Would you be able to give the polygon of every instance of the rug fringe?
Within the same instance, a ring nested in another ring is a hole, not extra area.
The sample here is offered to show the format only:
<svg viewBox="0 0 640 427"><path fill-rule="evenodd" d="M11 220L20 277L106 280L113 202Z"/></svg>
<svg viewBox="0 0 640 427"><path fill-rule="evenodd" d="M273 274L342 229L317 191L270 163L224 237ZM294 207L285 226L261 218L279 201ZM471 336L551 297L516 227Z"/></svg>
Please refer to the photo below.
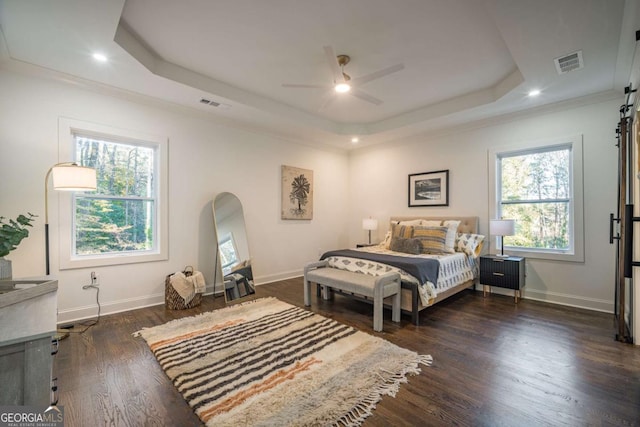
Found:
<svg viewBox="0 0 640 427"><path fill-rule="evenodd" d="M400 388L400 385L408 382L407 374L415 375L419 374L421 370L418 365L421 364L429 367L433 361L432 355L417 355L416 359L408 364L398 373L394 373L384 370L382 371L392 375L386 379L378 374L384 382L374 388L372 392L361 400L350 410L336 421L334 425L340 427L358 427L364 422L366 418L373 414L373 410L376 409L376 404L385 396L395 397Z"/></svg>
<svg viewBox="0 0 640 427"><path fill-rule="evenodd" d="M213 310L220 312L235 308L235 307L247 305L259 302L268 302L269 300L273 300L280 301L275 297L261 297L263 298L258 298L231 305ZM192 319L207 315L211 313L210 311L191 316L175 319L168 322L164 323L164 325L169 325L173 323L179 322L185 319ZM141 336L141 332L147 329L152 328L156 326L152 326L150 327L143 327L142 329L132 333L132 336L136 338Z"/></svg>

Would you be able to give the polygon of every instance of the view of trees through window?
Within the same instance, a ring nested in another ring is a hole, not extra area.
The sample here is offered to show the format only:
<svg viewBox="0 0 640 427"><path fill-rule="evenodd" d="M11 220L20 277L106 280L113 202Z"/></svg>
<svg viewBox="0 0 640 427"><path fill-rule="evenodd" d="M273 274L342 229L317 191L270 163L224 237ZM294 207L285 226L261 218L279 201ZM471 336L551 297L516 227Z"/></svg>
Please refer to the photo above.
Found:
<svg viewBox="0 0 640 427"><path fill-rule="evenodd" d="M219 243L219 251L221 258L221 264L224 274L228 274L231 270L232 266L236 264L238 260L236 250L232 236L230 235Z"/></svg>
<svg viewBox="0 0 640 427"><path fill-rule="evenodd" d="M75 193L75 213L74 234L76 255L90 255L131 251L146 251L154 248L154 238L156 201L154 157L155 149L146 146L75 135L76 162L82 165L95 168L97 177L97 191L90 193Z"/></svg>
<svg viewBox="0 0 640 427"><path fill-rule="evenodd" d="M568 145L540 151L503 155L499 157L500 185L499 217L516 220L516 236L504 237L504 245L525 248L564 250L570 249L570 223L571 219L570 204L572 192L571 185L571 149Z"/></svg>

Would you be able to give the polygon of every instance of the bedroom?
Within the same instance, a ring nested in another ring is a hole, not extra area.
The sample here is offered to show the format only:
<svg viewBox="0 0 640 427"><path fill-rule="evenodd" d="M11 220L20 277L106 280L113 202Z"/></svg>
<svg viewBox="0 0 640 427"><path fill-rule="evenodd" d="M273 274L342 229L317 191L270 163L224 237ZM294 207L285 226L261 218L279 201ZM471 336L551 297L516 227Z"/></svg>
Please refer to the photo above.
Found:
<svg viewBox="0 0 640 427"><path fill-rule="evenodd" d="M620 105L624 102L621 86L570 101L542 106L508 115L367 146L365 137L359 149L344 148L266 131L258 126L246 126L221 112L214 115L202 107L191 108L80 79L23 61L11 59L12 50L0 43L0 141L1 215L12 217L27 210L39 215L31 234L11 255L15 277L44 275L44 217L43 182L47 169L59 159L59 117L65 117L120 129L134 130L162 136L169 140L169 221L168 259L158 262L97 267L102 284L101 299L104 315L162 303L164 275L193 264L211 281L215 251L210 203L216 193L229 190L243 202L256 279L259 284L300 276L304 264L326 250L352 246L367 239L360 222L369 215L379 219L381 226L372 239L378 241L384 237L386 219L394 215L472 215L480 217L480 232L487 233L489 218L487 152L491 148L576 134L583 135L584 153L585 262L573 263L536 260L529 262L526 297L611 313L613 309L614 246L608 244L608 217L615 207L616 169L615 130ZM314 217L313 221L280 221L280 165L293 165L313 170L315 182ZM59 251L52 250L52 265L60 283L58 293L59 323L94 317L96 310L94 294L82 290L92 268L58 270ZM449 207L407 208L407 174L446 169L452 174ZM57 228L66 221L58 215L59 201L57 195L51 199L52 248L58 248Z"/></svg>

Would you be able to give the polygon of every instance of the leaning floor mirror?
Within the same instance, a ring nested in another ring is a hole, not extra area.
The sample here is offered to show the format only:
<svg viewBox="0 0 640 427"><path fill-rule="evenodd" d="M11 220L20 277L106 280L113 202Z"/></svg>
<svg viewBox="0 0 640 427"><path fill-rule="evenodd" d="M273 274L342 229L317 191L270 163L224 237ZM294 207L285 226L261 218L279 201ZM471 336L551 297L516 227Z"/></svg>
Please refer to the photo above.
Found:
<svg viewBox="0 0 640 427"><path fill-rule="evenodd" d="M216 285L223 281L225 299L227 303L241 299L255 294L253 274L242 205L238 197L231 193L225 192L217 195L212 203L215 230L218 244L216 267Z"/></svg>

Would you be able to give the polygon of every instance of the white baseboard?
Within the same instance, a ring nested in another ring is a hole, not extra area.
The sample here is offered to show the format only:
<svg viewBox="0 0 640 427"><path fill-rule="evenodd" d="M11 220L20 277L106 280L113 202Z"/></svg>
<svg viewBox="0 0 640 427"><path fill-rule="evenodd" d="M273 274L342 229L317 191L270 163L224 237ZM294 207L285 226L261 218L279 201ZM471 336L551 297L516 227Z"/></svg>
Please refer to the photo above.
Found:
<svg viewBox="0 0 640 427"><path fill-rule="evenodd" d="M164 304L165 295L162 293L104 303L101 303L100 315L102 316L158 305ZM96 318L98 314L98 307L96 304L64 310L58 310L57 323L59 325ZM213 292L213 286L207 285L204 295L211 295Z"/></svg>
<svg viewBox="0 0 640 427"><path fill-rule="evenodd" d="M613 301L583 297L572 295L538 290L525 287L523 291L523 298L533 300L609 313L614 313L614 305ZM101 304L101 315L108 315L156 305L164 304L164 293L160 293L141 297L120 300ZM96 304L58 311L58 325L95 318L98 309ZM256 282L256 286L303 276L303 270L295 270L273 275L260 277ZM513 291L508 289L493 287L491 292L502 295L513 296ZM213 285L208 285L204 295L211 295L213 291ZM217 289L215 294L219 296L223 294L221 289ZM478 286L479 291L483 289Z"/></svg>
<svg viewBox="0 0 640 427"><path fill-rule="evenodd" d="M261 285L283 280L295 278L303 276L303 270L292 270L294 271L285 272L267 276L263 276L256 279L255 284L257 285Z"/></svg>
<svg viewBox="0 0 640 427"><path fill-rule="evenodd" d="M591 310L608 313L614 313L614 305L613 301L591 298L553 292L530 289L525 286L523 289L523 298L533 300ZM493 293L504 295L513 296L514 291L509 289L493 287L491 289ZM479 285L478 289L483 290Z"/></svg>
<svg viewBox="0 0 640 427"><path fill-rule="evenodd" d="M127 299L106 303L101 303L101 307L100 312L101 316L157 305L164 304L164 293L140 297ZM98 311L98 306L94 304L87 306L79 307L66 310L58 310L58 325L80 321L97 317Z"/></svg>

